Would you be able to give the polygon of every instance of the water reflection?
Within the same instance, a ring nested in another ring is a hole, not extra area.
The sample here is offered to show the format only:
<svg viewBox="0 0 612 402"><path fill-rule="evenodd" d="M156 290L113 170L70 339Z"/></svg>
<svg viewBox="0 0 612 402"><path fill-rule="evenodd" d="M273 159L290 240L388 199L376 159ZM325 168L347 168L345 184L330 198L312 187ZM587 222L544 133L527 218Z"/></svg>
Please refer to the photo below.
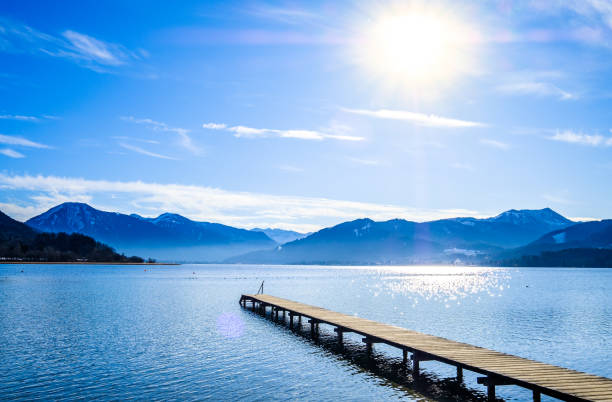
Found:
<svg viewBox="0 0 612 402"><path fill-rule="evenodd" d="M399 296L410 299L414 308L420 302L427 301L444 302L447 308L452 304L460 305L462 300L469 297L477 302L483 297L500 297L506 289L510 288L511 271L503 269L471 267L401 267L389 268L379 271L381 280L371 287L371 292L375 298L383 293L392 297Z"/></svg>

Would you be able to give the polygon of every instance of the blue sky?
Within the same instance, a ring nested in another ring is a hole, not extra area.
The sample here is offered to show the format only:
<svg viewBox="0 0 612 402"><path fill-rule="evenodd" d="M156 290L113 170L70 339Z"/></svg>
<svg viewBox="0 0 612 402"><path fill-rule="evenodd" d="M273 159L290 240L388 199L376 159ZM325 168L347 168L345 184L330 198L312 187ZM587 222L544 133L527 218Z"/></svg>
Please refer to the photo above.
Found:
<svg viewBox="0 0 612 402"><path fill-rule="evenodd" d="M102 209L153 216L170 210L192 218L246 227L263 226L311 230L359 217L425 220L453 216L490 216L511 208L552 208L572 218L612 218L610 177L612 173L612 1L599 0L372 2L166 2L2 1L0 7L0 210L22 221L64 201L83 201Z"/></svg>

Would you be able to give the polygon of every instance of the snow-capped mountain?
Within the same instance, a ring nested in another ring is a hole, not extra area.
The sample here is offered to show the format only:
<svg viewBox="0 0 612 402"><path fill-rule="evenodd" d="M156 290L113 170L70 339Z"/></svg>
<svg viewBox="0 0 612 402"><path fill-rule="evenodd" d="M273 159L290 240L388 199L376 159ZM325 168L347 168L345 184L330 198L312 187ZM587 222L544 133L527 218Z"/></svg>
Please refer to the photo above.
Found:
<svg viewBox="0 0 612 402"><path fill-rule="evenodd" d="M480 259L484 256L494 254L504 249L517 247L528 243L551 231L566 227L574 223L547 208L540 210L515 210L507 211L495 217L486 219L466 218L446 219L420 223L397 219L381 222L377 222L370 219L359 219L324 229L302 239L285 244L275 250L255 252L248 255L234 258L230 261L248 262L293 263L348 263L352 264L367 263L383 264L390 263L447 262L460 258Z"/></svg>
<svg viewBox="0 0 612 402"><path fill-rule="evenodd" d="M494 217L486 219L487 221L508 223L516 225L532 225L542 225L550 228L559 227L563 227L573 223L573 222L549 208L545 208L538 210L518 210L512 209L504 212Z"/></svg>

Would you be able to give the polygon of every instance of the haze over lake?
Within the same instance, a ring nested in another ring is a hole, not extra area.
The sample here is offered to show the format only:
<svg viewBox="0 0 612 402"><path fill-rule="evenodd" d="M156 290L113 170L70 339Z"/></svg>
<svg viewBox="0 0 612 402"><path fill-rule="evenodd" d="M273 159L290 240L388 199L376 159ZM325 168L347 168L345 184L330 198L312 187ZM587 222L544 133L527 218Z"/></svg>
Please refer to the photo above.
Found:
<svg viewBox="0 0 612 402"><path fill-rule="evenodd" d="M322 347L238 306L240 293L254 293L263 279L267 293L326 308L599 375L612 377L612 270L582 269L435 267L340 267L205 265L187 265L172 267L134 267L59 265L0 265L0 375L0 395L4 399L94 398L113 399L238 399L243 398L336 400L339 394L350 400L419 400L417 393L362 369L325 345L336 341L331 328L322 326ZM452 367L427 361L420 366L436 380L455 376ZM499 387L498 395L509 400L525 400L532 394L518 387ZM376 356L390 365L402 356L396 350L376 345ZM364 349L359 337L346 335L348 351L358 360ZM475 374L466 372L466 384L476 392L485 390L475 382Z"/></svg>

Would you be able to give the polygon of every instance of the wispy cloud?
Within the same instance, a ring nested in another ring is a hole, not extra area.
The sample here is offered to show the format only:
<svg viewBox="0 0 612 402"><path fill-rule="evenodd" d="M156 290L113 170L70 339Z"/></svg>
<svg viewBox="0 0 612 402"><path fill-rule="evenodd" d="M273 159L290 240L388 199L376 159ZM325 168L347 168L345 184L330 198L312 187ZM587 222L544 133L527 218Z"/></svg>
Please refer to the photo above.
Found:
<svg viewBox="0 0 612 402"><path fill-rule="evenodd" d="M458 216L482 216L474 211L451 209L424 209L385 204L368 203L313 197L276 195L223 190L204 186L150 183L138 181L111 181L49 176L10 175L0 174L0 187L5 195L14 190L31 194L30 201L10 208L18 213L21 209L25 213L17 218L26 219L49 208L59 202L70 200L87 200L95 205L101 200L108 203L107 194L122 194L121 203L117 210L126 213L135 212L149 217L168 211L179 213L193 219L219 222L242 227L270 226L296 230L314 230L344 221L366 216L378 220L402 218L420 221Z"/></svg>
<svg viewBox="0 0 612 402"><path fill-rule="evenodd" d="M35 122L40 120L38 118L34 116L18 115L4 114L5 115L0 115L0 119L7 120L29 121Z"/></svg>
<svg viewBox="0 0 612 402"><path fill-rule="evenodd" d="M112 136L111 138L119 140L135 141L138 142L152 144L160 144L160 142L159 141L147 139L130 137L124 136Z"/></svg>
<svg viewBox="0 0 612 402"><path fill-rule="evenodd" d="M148 118L136 118L132 116L125 116L120 118L125 121L144 125L155 131L174 132L178 137L178 142L181 147L196 155L200 155L203 152L202 149L194 144L192 138L188 134L190 130L183 128L169 126L165 123L156 121Z"/></svg>
<svg viewBox="0 0 612 402"><path fill-rule="evenodd" d="M98 72L109 72L108 68L120 66L142 58L147 52L133 52L118 44L106 42L88 35L71 30L67 30L58 35L54 35L42 32L23 24L6 19L0 17L0 51L18 53L37 53L67 59L77 63L82 66Z"/></svg>
<svg viewBox="0 0 612 402"><path fill-rule="evenodd" d="M458 128L481 127L487 126L486 124L472 121L443 117L431 114L426 114L401 110L389 110L385 109L373 110L359 109L341 108L344 112L382 119L407 121L420 126L447 128Z"/></svg>
<svg viewBox="0 0 612 402"><path fill-rule="evenodd" d="M50 148L49 146L39 143L20 137L15 136L11 136L0 134L0 143L4 144L20 146L35 148Z"/></svg>
<svg viewBox="0 0 612 402"><path fill-rule="evenodd" d="M506 143L500 141L489 139L481 139L480 142L481 143L488 146L503 150L506 150L510 148L510 145Z"/></svg>
<svg viewBox="0 0 612 402"><path fill-rule="evenodd" d="M311 130L293 129L286 130L265 128L255 128L241 125L235 126L229 126L225 124L213 123L205 123L201 126L206 129L222 130L232 132L237 139L241 137L250 138L275 137L301 139L304 140L315 140L334 139L344 141L362 141L366 138L355 136L336 134L331 134L320 131Z"/></svg>
<svg viewBox="0 0 612 402"><path fill-rule="evenodd" d="M126 54L116 45L110 44L84 34L69 30L67 30L62 35L70 44L74 52L67 55L70 57L75 57L93 61L106 65L118 65L125 64L128 58ZM60 52L58 55L62 55Z"/></svg>
<svg viewBox="0 0 612 402"><path fill-rule="evenodd" d="M13 158L23 158L26 156L14 150L7 148L5 149L0 149L0 154Z"/></svg>
<svg viewBox="0 0 612 402"><path fill-rule="evenodd" d="M584 17L589 21L594 22L598 21L604 24L607 28L612 29L612 3L608 0L540 0L536 1L532 1L530 5L540 11L550 13L560 9L566 9Z"/></svg>
<svg viewBox="0 0 612 402"><path fill-rule="evenodd" d="M570 130L566 130L564 131L558 131L552 136L547 138L551 140L575 144L591 146L612 146L612 137L608 136L607 137L597 134L592 135L574 132Z"/></svg>
<svg viewBox="0 0 612 402"><path fill-rule="evenodd" d="M169 156L163 155L146 150L140 147L125 143L121 142L118 144L123 148L130 150L137 153L152 157L163 159L171 160L175 160L177 159Z"/></svg>
<svg viewBox="0 0 612 402"><path fill-rule="evenodd" d="M508 94L526 95L547 96L555 97L561 100L573 100L578 99L576 95L566 91L550 83L544 82L534 82L518 82L501 85L497 87L497 91Z"/></svg>
<svg viewBox="0 0 612 402"><path fill-rule="evenodd" d="M246 10L248 13L257 17L264 18L288 24L303 24L311 21L320 19L320 15L311 11L302 8L290 7L278 7L266 5L258 5Z"/></svg>

